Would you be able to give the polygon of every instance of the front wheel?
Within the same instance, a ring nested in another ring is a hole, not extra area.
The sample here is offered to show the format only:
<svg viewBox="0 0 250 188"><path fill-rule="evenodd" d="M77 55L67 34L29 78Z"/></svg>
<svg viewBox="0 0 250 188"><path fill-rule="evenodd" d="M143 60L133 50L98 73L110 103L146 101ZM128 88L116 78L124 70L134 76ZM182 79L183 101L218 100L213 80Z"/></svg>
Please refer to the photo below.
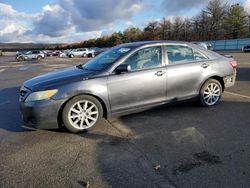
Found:
<svg viewBox="0 0 250 188"><path fill-rule="evenodd" d="M37 59L39 62L42 58L42 56L38 56Z"/></svg>
<svg viewBox="0 0 250 188"><path fill-rule="evenodd" d="M222 91L222 87L220 82L214 79L209 79L209 80L205 82L205 83L202 87L200 91L199 97L201 105L207 107L216 105L220 100L221 99Z"/></svg>
<svg viewBox="0 0 250 188"><path fill-rule="evenodd" d="M72 132L75 133L82 132L82 131L90 129L100 123L102 119L103 115L103 109L101 103L95 98L91 96L85 95L81 95L76 97L75 97L68 102L65 106L63 110L62 115L63 122L67 129Z"/></svg>
<svg viewBox="0 0 250 188"><path fill-rule="evenodd" d="M26 59L23 57L18 57L17 60L20 61L24 61Z"/></svg>

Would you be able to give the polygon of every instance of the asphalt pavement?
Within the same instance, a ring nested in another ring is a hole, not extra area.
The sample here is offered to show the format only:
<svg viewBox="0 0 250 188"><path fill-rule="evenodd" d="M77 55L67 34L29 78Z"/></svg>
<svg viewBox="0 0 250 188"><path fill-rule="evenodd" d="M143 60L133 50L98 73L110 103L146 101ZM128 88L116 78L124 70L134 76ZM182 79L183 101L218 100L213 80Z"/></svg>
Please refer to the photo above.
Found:
<svg viewBox="0 0 250 188"><path fill-rule="evenodd" d="M86 133L72 134L64 130L29 130L24 127L20 115L18 103L19 88L23 81L43 73L79 64L87 61L88 59L78 58L74 59L51 57L41 61L16 62L12 56L6 57L0 57L0 187L97 187L136 187L161 187L194 188L237 187L246 188L250 187L250 54L233 53L239 64L237 80L235 87L226 90L219 105L209 108L200 107L197 103L192 101L166 105L138 113L120 117L114 117L108 120L104 120L101 125Z"/></svg>

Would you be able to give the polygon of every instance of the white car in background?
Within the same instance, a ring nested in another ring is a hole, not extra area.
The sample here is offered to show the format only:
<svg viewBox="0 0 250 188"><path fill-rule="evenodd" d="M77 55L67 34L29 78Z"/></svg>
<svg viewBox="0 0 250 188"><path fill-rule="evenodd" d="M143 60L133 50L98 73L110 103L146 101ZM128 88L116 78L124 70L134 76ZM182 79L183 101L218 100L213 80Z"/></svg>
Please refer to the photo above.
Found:
<svg viewBox="0 0 250 188"><path fill-rule="evenodd" d="M75 57L93 57L95 56L94 51L95 50L91 50L87 48L77 48L79 49L75 49L71 50L68 54L68 57L72 58Z"/></svg>

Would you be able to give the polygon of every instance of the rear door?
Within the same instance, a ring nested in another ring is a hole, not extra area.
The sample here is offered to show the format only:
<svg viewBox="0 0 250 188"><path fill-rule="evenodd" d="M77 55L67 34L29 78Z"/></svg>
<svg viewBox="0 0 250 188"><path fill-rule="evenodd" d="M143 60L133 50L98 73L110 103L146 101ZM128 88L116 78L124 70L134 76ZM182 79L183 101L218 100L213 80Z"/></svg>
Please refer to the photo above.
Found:
<svg viewBox="0 0 250 188"><path fill-rule="evenodd" d="M165 53L168 60L167 71L167 99L173 101L177 101L183 99L192 97L198 94L200 87L204 80L211 72L211 63L209 59L205 55L198 51L186 45L165 45Z"/></svg>
<svg viewBox="0 0 250 188"><path fill-rule="evenodd" d="M123 63L131 65L131 71L126 73L120 74L113 74L109 76L108 81L108 86L110 102L112 113L117 112L125 110L131 110L138 107L143 107L166 100L166 68L163 63L162 52L162 46L153 46L144 48L137 51L127 58Z"/></svg>

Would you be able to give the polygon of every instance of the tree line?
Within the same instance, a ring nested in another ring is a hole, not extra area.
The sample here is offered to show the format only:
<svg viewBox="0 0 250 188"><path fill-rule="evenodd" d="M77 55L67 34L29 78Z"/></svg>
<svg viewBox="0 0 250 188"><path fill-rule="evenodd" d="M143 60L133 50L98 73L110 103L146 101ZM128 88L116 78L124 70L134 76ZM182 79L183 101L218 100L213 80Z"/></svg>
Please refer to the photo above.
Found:
<svg viewBox="0 0 250 188"><path fill-rule="evenodd" d="M224 1L218 0L211 0L204 9L201 10L198 15L191 18L178 17L178 16L171 18L164 18L160 21L151 21L142 29L135 27L130 27L126 29L122 32L114 32L113 34L94 39L90 39L82 42L65 45L60 46L59 48L68 48L91 47L111 47L123 43L139 41L152 40L170 40L193 41L205 41L223 39L232 39L250 37L250 16L245 12L243 7L239 4L234 4L230 5Z"/></svg>

